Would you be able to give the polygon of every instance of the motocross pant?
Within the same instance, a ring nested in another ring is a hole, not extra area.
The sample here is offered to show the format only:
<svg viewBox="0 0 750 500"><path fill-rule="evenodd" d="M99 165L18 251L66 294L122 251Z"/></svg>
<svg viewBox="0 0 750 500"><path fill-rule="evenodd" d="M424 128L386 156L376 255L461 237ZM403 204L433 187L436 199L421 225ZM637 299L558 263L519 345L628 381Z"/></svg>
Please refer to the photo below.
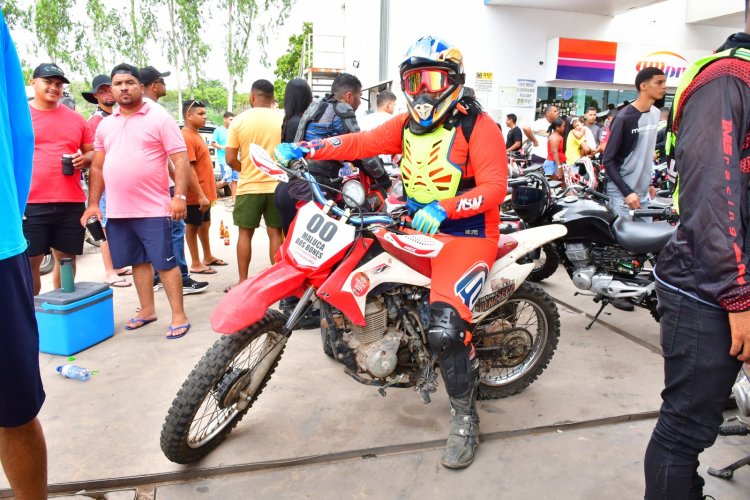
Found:
<svg viewBox="0 0 750 500"><path fill-rule="evenodd" d="M431 317L428 329L428 342L433 353L437 355L445 385L449 396L456 398L467 397L478 374L478 360L472 344L470 331L471 311L489 274L490 269L497 254L497 242L489 239L443 236L437 236L444 245L439 254L432 261L432 280L430 300L431 308Z"/></svg>

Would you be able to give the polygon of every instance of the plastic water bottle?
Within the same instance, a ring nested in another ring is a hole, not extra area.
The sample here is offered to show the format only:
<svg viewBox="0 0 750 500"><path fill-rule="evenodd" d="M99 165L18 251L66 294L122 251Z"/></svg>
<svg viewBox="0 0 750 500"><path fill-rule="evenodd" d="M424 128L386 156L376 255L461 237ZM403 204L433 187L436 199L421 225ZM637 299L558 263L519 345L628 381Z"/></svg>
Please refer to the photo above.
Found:
<svg viewBox="0 0 750 500"><path fill-rule="evenodd" d="M76 379L82 381L87 381L90 377L90 370L69 364L66 364L57 367L57 372L63 376L67 378Z"/></svg>

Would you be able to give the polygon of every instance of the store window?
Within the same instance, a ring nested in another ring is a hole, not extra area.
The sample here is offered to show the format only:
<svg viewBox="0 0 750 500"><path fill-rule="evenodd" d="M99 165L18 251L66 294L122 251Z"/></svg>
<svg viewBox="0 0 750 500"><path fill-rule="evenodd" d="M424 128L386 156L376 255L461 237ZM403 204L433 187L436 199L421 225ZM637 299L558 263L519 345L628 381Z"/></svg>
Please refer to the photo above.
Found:
<svg viewBox="0 0 750 500"><path fill-rule="evenodd" d="M550 105L559 107L561 116L578 116L583 115L588 107L595 107L601 112L611 107L618 107L627 102L631 102L637 98L637 92L633 90L615 90L585 89L561 87L537 87L537 99L535 113L535 118L541 117L545 108ZM668 93L665 98L665 106L671 107L674 95Z"/></svg>

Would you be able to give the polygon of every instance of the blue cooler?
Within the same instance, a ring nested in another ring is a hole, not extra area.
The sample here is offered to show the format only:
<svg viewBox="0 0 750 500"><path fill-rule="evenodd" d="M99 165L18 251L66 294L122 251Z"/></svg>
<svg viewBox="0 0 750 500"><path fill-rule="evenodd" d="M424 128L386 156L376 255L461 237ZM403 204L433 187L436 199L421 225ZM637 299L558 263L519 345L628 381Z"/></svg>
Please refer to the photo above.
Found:
<svg viewBox="0 0 750 500"><path fill-rule="evenodd" d="M51 354L70 356L113 336L114 332L113 299L112 291L107 283L80 282L75 284L75 292L66 293L59 289L39 295L34 298L36 315L39 331L40 351Z"/></svg>

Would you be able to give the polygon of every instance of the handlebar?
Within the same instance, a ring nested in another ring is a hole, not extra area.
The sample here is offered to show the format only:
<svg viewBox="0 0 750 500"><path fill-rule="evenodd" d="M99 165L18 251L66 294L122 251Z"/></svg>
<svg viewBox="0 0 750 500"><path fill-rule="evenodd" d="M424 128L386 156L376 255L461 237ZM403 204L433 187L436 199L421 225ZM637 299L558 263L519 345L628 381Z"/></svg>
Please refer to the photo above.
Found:
<svg viewBox="0 0 750 500"><path fill-rule="evenodd" d="M282 167L289 175L300 178L306 181L310 184L315 200L322 205L327 205L328 201L323 194L317 181L312 175L307 172L306 168L299 168L307 166L305 160L297 160L290 163L288 168ZM373 224L384 224L389 225L394 223L394 219L389 216L349 216L349 222L355 225L365 226ZM340 217L344 216L344 211L340 208L334 205L330 208L334 214Z"/></svg>

